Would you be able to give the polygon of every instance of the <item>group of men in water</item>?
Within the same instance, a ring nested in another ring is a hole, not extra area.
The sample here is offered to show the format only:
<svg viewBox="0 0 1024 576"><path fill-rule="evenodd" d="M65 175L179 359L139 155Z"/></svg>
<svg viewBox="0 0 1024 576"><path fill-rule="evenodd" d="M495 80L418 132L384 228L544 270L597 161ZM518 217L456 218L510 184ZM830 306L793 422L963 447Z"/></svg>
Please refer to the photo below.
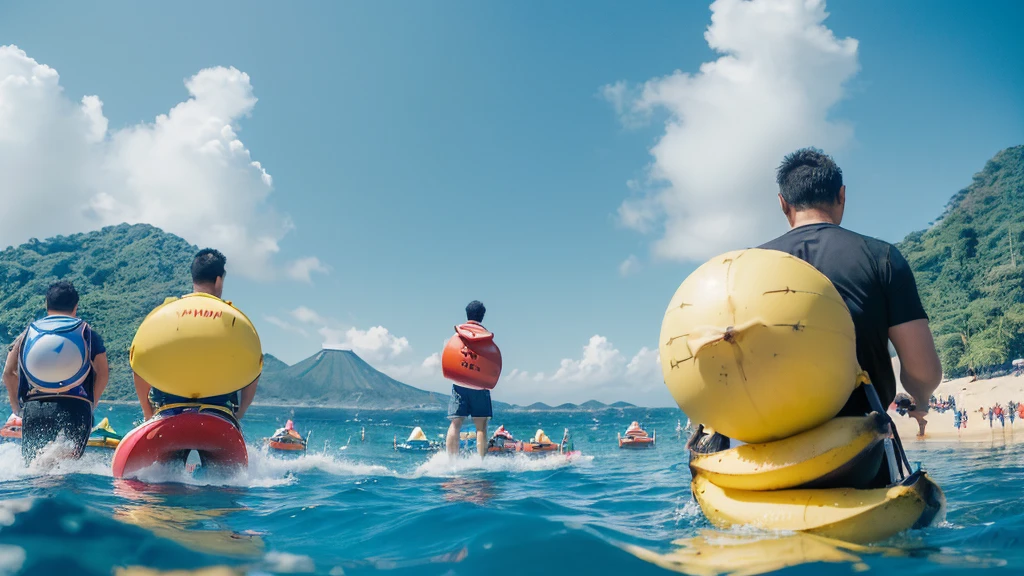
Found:
<svg viewBox="0 0 1024 576"><path fill-rule="evenodd" d="M50 285L46 293L46 316L31 323L9 346L3 377L12 411L22 419L22 455L29 461L46 446L59 439L70 448L69 457L78 458L84 451L93 425L93 413L109 381L109 365L103 339L92 326L78 318L79 294L71 282L61 279ZM230 394L199 399L188 399L174 396L153 388L135 373L134 381L144 418L149 420L162 406L185 402L200 402L229 408L239 420L254 400L258 379L239 391ZM227 259L219 251L208 248L196 253L191 266L193 292L222 297ZM66 380L52 377L59 372L76 374Z"/></svg>
<svg viewBox="0 0 1024 576"><path fill-rule="evenodd" d="M22 454L29 461L48 445L58 440L71 448L67 456L78 459L84 451L93 425L93 413L109 381L109 365L103 338L94 328L78 317L79 295L71 281L59 280L48 286L45 298L47 315L31 324L10 344L2 377L13 414L22 419ZM253 402L259 379L232 393L202 398L185 398L166 393L153 387L138 374L133 372L135 388L144 419L149 421L163 406L197 403L228 408L239 421ZM490 393L486 390L476 390L454 385L448 411L451 422L448 439L449 451L457 451L461 426L464 419L472 417L476 426L479 446L486 450L487 419L492 416ZM193 292L222 298L226 273L226 257L218 251L207 247L196 254L191 265ZM480 324L487 309L478 301L473 301L466 308L468 322ZM61 371L74 374L73 378L55 382L52 374ZM60 338L56 346L35 346L48 338Z"/></svg>
<svg viewBox="0 0 1024 576"><path fill-rule="evenodd" d="M894 245L841 228L846 205L846 190L840 169L828 155L807 147L785 157L777 172L779 205L791 228L787 233L759 247L787 252L811 264L830 279L848 306L855 326L857 359L877 391L882 406L888 406L896 396L896 381L887 345L891 341L900 359L900 381L915 401L909 414L924 427L929 398L941 380L941 367L911 268ZM84 322L76 321L79 296L69 281L59 281L50 286L46 296L47 317L30 325L11 345L3 377L13 410L23 416L23 452L28 456L61 433L76 445L78 456L85 447L92 421L92 413L108 381L109 371L102 337ZM70 326L84 355L82 376L71 387L56 394L43 392L36 383L46 378L21 364L32 359L30 347L35 338ZM466 418L472 418L477 434L477 446L481 456L486 455L488 419L493 416L490 393L453 384L447 415L451 421L446 440L447 452L457 454L461 428ZM193 290L220 298L223 290L226 260L217 250L205 249L196 254L192 267ZM151 418L161 405L191 400L174 397L154 389L136 374L135 386L145 419ZM203 403L229 406L240 419L255 397L258 379L236 393L202 399ZM861 415L872 411L872 404L863 387L856 389L839 415ZM474 300L465 308L468 322L481 324L486 310L482 303ZM717 434L697 444L697 450L712 450L730 442ZM884 459L880 453L877 460L881 479Z"/></svg>

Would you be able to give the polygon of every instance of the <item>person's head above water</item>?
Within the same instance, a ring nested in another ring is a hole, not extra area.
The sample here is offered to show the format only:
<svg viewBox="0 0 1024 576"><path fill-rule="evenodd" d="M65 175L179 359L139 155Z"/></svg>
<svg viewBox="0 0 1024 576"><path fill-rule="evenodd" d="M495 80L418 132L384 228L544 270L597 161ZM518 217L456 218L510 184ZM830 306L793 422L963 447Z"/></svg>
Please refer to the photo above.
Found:
<svg viewBox="0 0 1024 576"><path fill-rule="evenodd" d="M481 323L483 320L486 310L485 306L480 301L475 300L466 305L466 310L467 320L469 321Z"/></svg>
<svg viewBox="0 0 1024 576"><path fill-rule="evenodd" d="M195 257L191 269L194 292L210 294L218 298L222 296L225 272L226 258L222 253L212 248L206 248L198 252Z"/></svg>
<svg viewBox="0 0 1024 576"><path fill-rule="evenodd" d="M839 225L843 217L845 206L845 187L842 180L842 172L831 157L814 148L803 148L786 156L777 170L777 182L779 186L779 199L781 207L791 227L818 222L826 222Z"/></svg>
<svg viewBox="0 0 1024 576"><path fill-rule="evenodd" d="M46 294L46 303L47 313L51 315L59 314L73 316L76 314L79 301L79 294L70 281L63 280L52 283L49 287Z"/></svg>

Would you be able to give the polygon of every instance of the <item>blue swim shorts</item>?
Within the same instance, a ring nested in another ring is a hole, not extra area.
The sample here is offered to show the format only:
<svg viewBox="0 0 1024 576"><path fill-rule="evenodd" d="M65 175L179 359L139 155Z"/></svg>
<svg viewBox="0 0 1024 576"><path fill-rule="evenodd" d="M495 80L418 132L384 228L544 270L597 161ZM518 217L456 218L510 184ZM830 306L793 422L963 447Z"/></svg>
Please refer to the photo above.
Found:
<svg viewBox="0 0 1024 576"><path fill-rule="evenodd" d="M452 419L470 417L492 417L492 406L489 390L480 390L454 385L448 408L448 417Z"/></svg>

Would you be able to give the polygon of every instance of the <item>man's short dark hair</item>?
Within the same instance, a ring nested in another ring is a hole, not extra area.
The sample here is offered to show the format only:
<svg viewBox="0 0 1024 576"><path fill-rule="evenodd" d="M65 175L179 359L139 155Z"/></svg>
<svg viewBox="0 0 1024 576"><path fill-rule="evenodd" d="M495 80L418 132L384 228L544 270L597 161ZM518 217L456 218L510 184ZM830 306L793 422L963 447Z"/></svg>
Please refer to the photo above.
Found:
<svg viewBox="0 0 1024 576"><path fill-rule="evenodd" d="M791 206L797 209L804 209L831 206L838 201L839 192L843 184L841 171L832 158L815 148L804 148L787 155L777 170L777 181L782 198Z"/></svg>
<svg viewBox="0 0 1024 576"><path fill-rule="evenodd" d="M479 301L475 300L466 305L466 310L467 320L477 322L482 322L487 308Z"/></svg>
<svg viewBox="0 0 1024 576"><path fill-rule="evenodd" d="M198 252L195 257L192 266L191 271L193 283L198 284L207 284L214 283L218 277L223 277L225 273L226 257L220 252L211 248L206 248Z"/></svg>
<svg viewBox="0 0 1024 576"><path fill-rule="evenodd" d="M46 295L46 308L50 311L69 313L73 311L79 302L79 294L71 282L65 280L61 280L51 284L48 288Z"/></svg>

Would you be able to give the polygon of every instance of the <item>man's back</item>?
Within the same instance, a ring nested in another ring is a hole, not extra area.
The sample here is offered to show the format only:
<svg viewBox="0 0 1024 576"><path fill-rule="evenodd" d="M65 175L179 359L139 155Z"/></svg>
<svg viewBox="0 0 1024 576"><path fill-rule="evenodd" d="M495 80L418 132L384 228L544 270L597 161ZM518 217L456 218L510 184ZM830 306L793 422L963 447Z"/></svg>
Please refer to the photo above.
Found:
<svg viewBox="0 0 1024 576"><path fill-rule="evenodd" d="M856 332L857 357L862 369L867 371L884 405L888 405L896 395L896 383L888 347L888 331L890 327L914 320L927 318L920 301L913 275L906 261L895 247L883 241L867 237L828 223L816 223L798 227L759 247L789 253L809 263L831 280L850 309ZM855 393L840 414L862 414L870 410L863 395Z"/></svg>

